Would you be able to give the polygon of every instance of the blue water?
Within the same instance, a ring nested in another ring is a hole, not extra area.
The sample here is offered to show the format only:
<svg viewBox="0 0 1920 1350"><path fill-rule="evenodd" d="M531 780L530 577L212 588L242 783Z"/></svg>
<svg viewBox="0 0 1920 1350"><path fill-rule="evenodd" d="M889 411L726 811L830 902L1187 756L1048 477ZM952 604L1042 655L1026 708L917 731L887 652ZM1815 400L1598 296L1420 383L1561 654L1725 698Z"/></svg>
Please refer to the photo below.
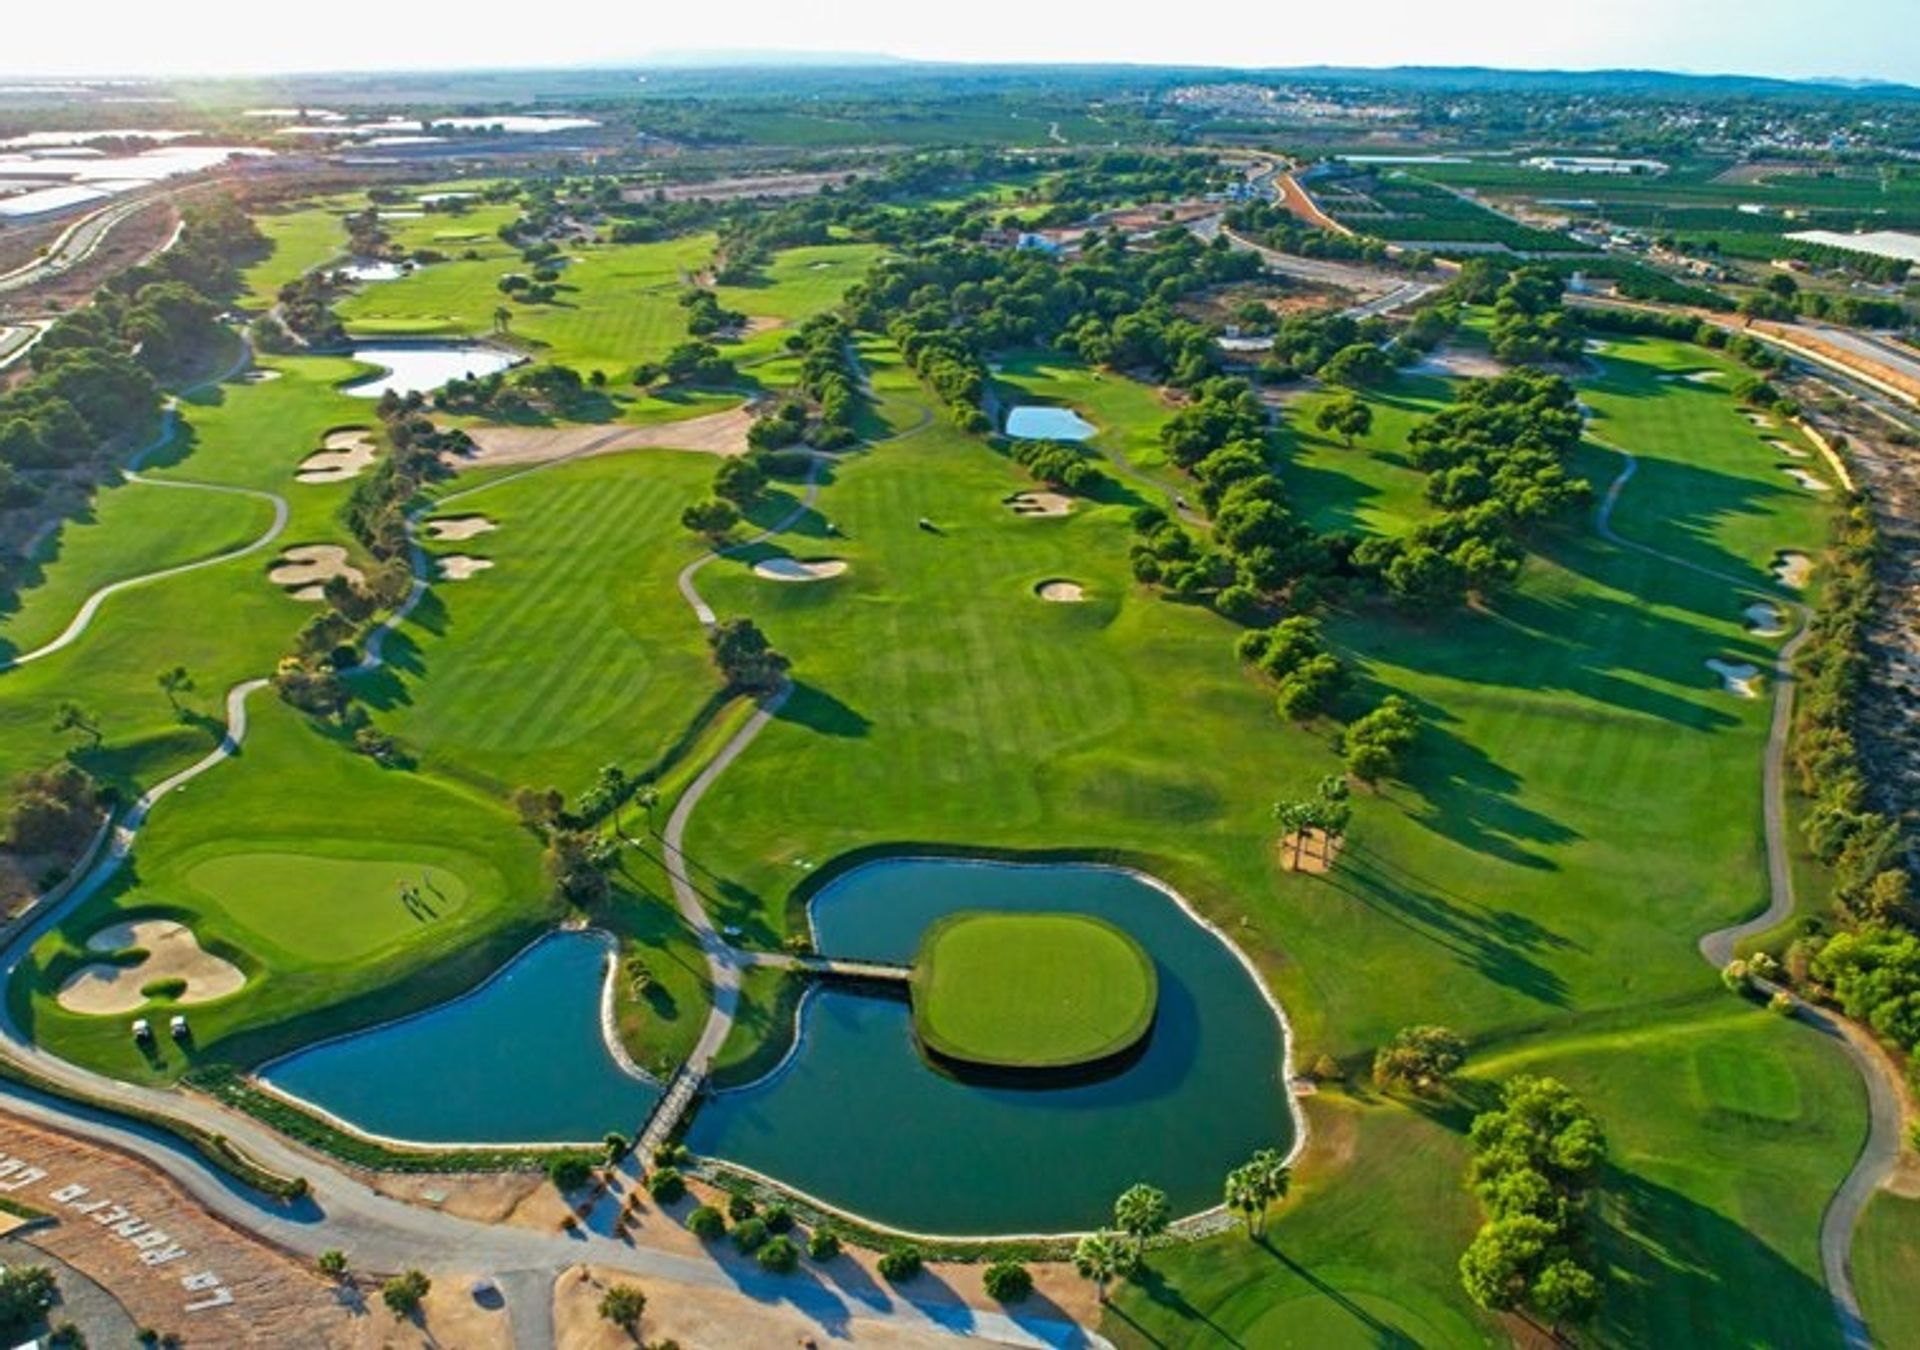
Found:
<svg viewBox="0 0 1920 1350"><path fill-rule="evenodd" d="M659 1096L660 1088L627 1072L614 1058L603 1037L600 1011L609 947L604 935L564 931L531 946L477 992L409 1019L295 1053L263 1068L262 1080L370 1133L423 1143L555 1143L600 1141L611 1130L631 1135Z"/></svg>
<svg viewBox="0 0 1920 1350"><path fill-rule="evenodd" d="M1141 1057L1097 1081L1047 1086L986 1085L961 1081L930 1066L916 1047L905 1000L832 988L817 989L805 1000L799 1044L782 1068L754 1085L717 1094L700 1108L687 1139L693 1150L751 1167L864 1216L916 1231L957 1234L1073 1231L1109 1222L1113 1197L1142 1179L1167 1189L1177 1212L1194 1212L1218 1202L1224 1173L1260 1147L1288 1148L1293 1138L1282 1031L1271 1008L1238 957L1166 895L1130 873L1083 865L1015 865L898 858L864 865L829 884L811 903L818 948L828 954L909 961L927 924L955 910L1071 911L1099 915L1130 933L1155 957L1161 986L1157 1019Z"/></svg>
<svg viewBox="0 0 1920 1350"><path fill-rule="evenodd" d="M1098 429L1071 408L1029 405L1012 408L1006 417L1005 434L1013 439L1075 442L1088 440Z"/></svg>

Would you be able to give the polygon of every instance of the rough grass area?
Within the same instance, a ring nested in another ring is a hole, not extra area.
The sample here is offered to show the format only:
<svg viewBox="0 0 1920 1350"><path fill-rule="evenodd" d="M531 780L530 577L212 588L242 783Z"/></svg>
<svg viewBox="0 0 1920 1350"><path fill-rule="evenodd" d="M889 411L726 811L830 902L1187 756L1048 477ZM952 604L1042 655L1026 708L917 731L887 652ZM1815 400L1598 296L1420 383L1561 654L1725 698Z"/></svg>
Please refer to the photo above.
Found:
<svg viewBox="0 0 1920 1350"><path fill-rule="evenodd" d="M982 911L954 914L929 927L913 962L912 995L915 1032L924 1047L948 1059L1000 1068L1058 1068L1095 1062L1125 1052L1149 1031L1156 1011L1158 981L1152 957L1118 927L1088 916L1071 914L1007 914Z"/></svg>

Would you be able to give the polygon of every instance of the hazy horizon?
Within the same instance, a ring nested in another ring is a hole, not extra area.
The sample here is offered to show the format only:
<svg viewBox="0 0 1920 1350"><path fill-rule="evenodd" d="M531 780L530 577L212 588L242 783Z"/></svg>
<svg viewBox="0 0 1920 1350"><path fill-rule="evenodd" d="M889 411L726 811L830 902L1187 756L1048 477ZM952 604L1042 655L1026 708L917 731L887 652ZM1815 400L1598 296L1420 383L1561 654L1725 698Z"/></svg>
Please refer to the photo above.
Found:
<svg viewBox="0 0 1920 1350"><path fill-rule="evenodd" d="M1383 0L1360 12L1313 12L1254 22L1223 9L1205 26L1116 20L1111 12L1090 5L1042 7L987 0L969 6L966 24L934 23L921 8L874 0L844 0L829 14L767 0L741 0L725 12L731 44L716 43L708 15L685 11L646 15L636 34L634 11L599 0L568 6L559 20L531 31L510 23L478 24L472 7L439 0L382 11L378 20L347 26L261 24L257 7L234 0L183 0L163 8L125 0L98 0L83 31L40 7L8 20L0 73L17 78L253 77L422 71L644 68L686 57L815 58L824 55L977 64L1119 64L1257 69L1308 66L1481 66L1518 71L1631 69L1803 79L1868 79L1920 84L1920 25L1913 24L1909 0L1843 0L1812 15L1799 0L1630 0L1545 14L1530 0L1458 0L1450 6Z"/></svg>

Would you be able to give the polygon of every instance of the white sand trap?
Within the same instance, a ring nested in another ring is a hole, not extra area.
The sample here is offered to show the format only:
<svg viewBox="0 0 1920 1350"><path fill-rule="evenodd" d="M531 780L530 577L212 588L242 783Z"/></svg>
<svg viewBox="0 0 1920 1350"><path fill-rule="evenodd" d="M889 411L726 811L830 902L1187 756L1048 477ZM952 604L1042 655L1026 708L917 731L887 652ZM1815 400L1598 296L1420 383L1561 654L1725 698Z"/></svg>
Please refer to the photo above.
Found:
<svg viewBox="0 0 1920 1350"><path fill-rule="evenodd" d="M1758 428L1765 429L1775 429L1776 425L1768 416L1754 412L1748 412L1744 414L1751 424Z"/></svg>
<svg viewBox="0 0 1920 1350"><path fill-rule="evenodd" d="M225 959L204 950L188 927L170 920L145 919L111 925L92 934L85 943L89 950L105 954L136 948L146 951L145 959L130 965L91 963L78 969L63 982L55 997L60 1006L72 1012L95 1015L117 1015L138 1010L150 1001L139 991L159 980L184 979L186 988L173 1002L186 1005L207 1002L238 991L247 982L242 971Z"/></svg>
<svg viewBox="0 0 1920 1350"><path fill-rule="evenodd" d="M497 523L482 515L469 515L431 520L425 522L427 533L432 540L444 542L455 542L467 540L497 528Z"/></svg>
<svg viewBox="0 0 1920 1350"><path fill-rule="evenodd" d="M1060 603L1082 603L1086 598L1085 589L1078 583L1063 579L1055 579L1041 582L1035 589L1035 593L1044 601Z"/></svg>
<svg viewBox="0 0 1920 1350"><path fill-rule="evenodd" d="M1831 492L1831 485L1796 466L1780 466L1782 470L1802 488L1812 492Z"/></svg>
<svg viewBox="0 0 1920 1350"><path fill-rule="evenodd" d="M752 569L755 576L785 582L808 582L824 580L840 575L847 571L849 565L841 559L825 559L806 561L785 556L766 558L755 563Z"/></svg>
<svg viewBox="0 0 1920 1350"><path fill-rule="evenodd" d="M1683 377L1687 382L1702 384L1709 384L1718 382L1726 378L1723 371L1708 369L1690 372Z"/></svg>
<svg viewBox="0 0 1920 1350"><path fill-rule="evenodd" d="M437 573L442 579L456 581L468 579L480 572L494 567L493 561L488 558L458 554L442 556L435 560Z"/></svg>
<svg viewBox="0 0 1920 1350"><path fill-rule="evenodd" d="M1604 353L1613 349L1613 344L1605 340L1590 338L1583 341L1583 350L1589 353L1596 354Z"/></svg>
<svg viewBox="0 0 1920 1350"><path fill-rule="evenodd" d="M1073 506L1073 499L1063 494L1047 491L1029 491L1016 494L1006 500L1009 507L1018 515L1054 517L1065 516L1071 513Z"/></svg>
<svg viewBox="0 0 1920 1350"><path fill-rule="evenodd" d="M597 424L556 428L498 426L480 426L468 430L475 447L472 453L443 455L444 462L455 468L531 464L650 448L676 449L731 457L747 453L747 434L756 417L744 403L738 407L678 421L642 426Z"/></svg>
<svg viewBox="0 0 1920 1350"><path fill-rule="evenodd" d="M1759 601L1747 606L1743 611L1748 631L1758 636L1778 636L1786 631L1785 615L1779 606L1767 601Z"/></svg>
<svg viewBox="0 0 1920 1350"><path fill-rule="evenodd" d="M1758 698L1759 669L1751 664L1727 662L1713 657L1705 662L1706 666L1720 676L1726 691L1748 698Z"/></svg>
<svg viewBox="0 0 1920 1350"><path fill-rule="evenodd" d="M370 429L349 428L328 433L324 440L324 448L303 459L295 481L310 484L334 483L354 478L374 462L377 452Z"/></svg>
<svg viewBox="0 0 1920 1350"><path fill-rule="evenodd" d="M1507 366L1486 353L1473 348L1448 345L1443 345L1409 368L1409 373L1456 378L1494 378L1507 372Z"/></svg>
<svg viewBox="0 0 1920 1350"><path fill-rule="evenodd" d="M241 377L242 382L253 384L263 384L282 378L282 372L270 369L251 369Z"/></svg>
<svg viewBox="0 0 1920 1350"><path fill-rule="evenodd" d="M1793 551L1782 551L1776 555L1771 569L1778 580L1786 586L1796 589L1805 588L1812 571L1812 560L1805 554Z"/></svg>
<svg viewBox="0 0 1920 1350"><path fill-rule="evenodd" d="M1790 457L1803 459L1808 457L1808 452L1786 441L1775 438L1770 438L1765 442L1768 446L1781 453Z"/></svg>
<svg viewBox="0 0 1920 1350"><path fill-rule="evenodd" d="M347 562L348 554L344 546L316 544L289 547L268 571L268 580L289 589L292 599L311 602L324 600L324 582L341 575L357 585L364 582L364 573Z"/></svg>

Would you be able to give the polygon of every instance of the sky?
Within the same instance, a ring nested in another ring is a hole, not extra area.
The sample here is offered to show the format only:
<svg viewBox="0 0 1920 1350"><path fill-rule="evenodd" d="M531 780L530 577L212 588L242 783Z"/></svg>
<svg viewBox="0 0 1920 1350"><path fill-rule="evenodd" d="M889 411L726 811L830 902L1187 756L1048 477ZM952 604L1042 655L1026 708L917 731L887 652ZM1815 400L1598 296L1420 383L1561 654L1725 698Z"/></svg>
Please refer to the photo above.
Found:
<svg viewBox="0 0 1920 1350"><path fill-rule="evenodd" d="M1920 84L1920 5L1911 0L1368 0L1355 4L1266 0L1221 0L1195 11L1134 0L968 0L952 6L917 0L729 0L696 6L647 0L569 0L552 8L509 6L501 0L406 0L367 9L269 5L253 0L90 0L77 7L17 0L0 19L0 72L11 75L244 75L301 71L629 65L661 51L733 49L856 52L956 61L1189 63L1246 66L1419 64L1581 69L1627 67L1718 73L1895 79Z"/></svg>

